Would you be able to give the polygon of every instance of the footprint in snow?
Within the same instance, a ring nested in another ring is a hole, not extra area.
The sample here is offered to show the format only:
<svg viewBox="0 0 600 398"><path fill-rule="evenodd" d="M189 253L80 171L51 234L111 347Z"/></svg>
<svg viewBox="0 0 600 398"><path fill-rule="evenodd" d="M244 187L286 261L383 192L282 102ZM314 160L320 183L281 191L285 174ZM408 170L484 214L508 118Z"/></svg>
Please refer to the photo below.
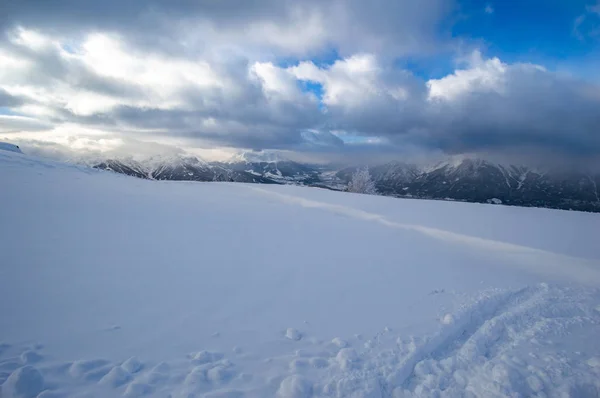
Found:
<svg viewBox="0 0 600 398"><path fill-rule="evenodd" d="M303 398L312 396L313 390L312 384L308 380L303 377L299 375L292 375L287 377L280 383L279 388L277 392L277 397L294 398Z"/></svg>
<svg viewBox="0 0 600 398"><path fill-rule="evenodd" d="M349 346L349 343L346 341L338 337L334 337L336 338L332 339L331 343L339 348L345 348Z"/></svg>
<svg viewBox="0 0 600 398"><path fill-rule="evenodd" d="M139 372L143 367L143 363L136 357L131 357L122 363L121 366L123 369L132 374Z"/></svg>
<svg viewBox="0 0 600 398"><path fill-rule="evenodd" d="M2 385L2 396L6 395L8 397L34 397L41 393L44 389L45 382L41 373L34 367L27 365L12 372Z"/></svg>
<svg viewBox="0 0 600 398"><path fill-rule="evenodd" d="M24 351L21 355L21 361L25 364L33 364L38 362L42 360L43 356L34 351L30 350L26 350L28 351Z"/></svg>
<svg viewBox="0 0 600 398"><path fill-rule="evenodd" d="M191 355L191 362L196 365L198 365L215 362L220 360L224 358L224 354L219 352L213 352L205 350L198 352Z"/></svg>
<svg viewBox="0 0 600 398"><path fill-rule="evenodd" d="M302 333L297 330L293 328L288 328L285 333L285 337L291 340L297 341L302 339Z"/></svg>
<svg viewBox="0 0 600 398"><path fill-rule="evenodd" d="M290 360L289 367L291 372L294 373L300 373L306 371L310 366L309 360L304 358L296 358L291 361Z"/></svg>

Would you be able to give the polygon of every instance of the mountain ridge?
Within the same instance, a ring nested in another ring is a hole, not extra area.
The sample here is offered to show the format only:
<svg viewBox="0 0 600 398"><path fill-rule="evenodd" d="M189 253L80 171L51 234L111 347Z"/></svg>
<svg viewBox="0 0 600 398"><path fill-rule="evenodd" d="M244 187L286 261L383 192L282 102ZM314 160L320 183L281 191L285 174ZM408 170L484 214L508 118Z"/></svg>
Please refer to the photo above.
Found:
<svg viewBox="0 0 600 398"><path fill-rule="evenodd" d="M521 165L500 164L481 159L468 158L454 164L441 163L436 167L417 169L412 164L399 169L398 163L375 166L371 168L371 174L380 192L385 195L434 199L449 199L483 203L493 202L514 205L569 209L600 212L600 195L598 189L600 185L600 174L571 171L545 171ZM340 177L346 179L351 170L345 170Z"/></svg>
<svg viewBox="0 0 600 398"><path fill-rule="evenodd" d="M397 161L370 166L370 173L380 194L395 197L456 200L460 201L554 208L561 209L600 212L600 174L569 171L549 171L522 165L497 163L480 158L452 158L441 162L423 165ZM204 162L187 157L174 164L161 164L158 168L141 172L144 168L136 163L126 165L115 160L96 164L96 168L109 170L139 177L161 180L222 181L276 184L288 184L313 186L344 191L357 166L336 169L325 166L316 166L278 158L272 161L250 161L246 159L235 162Z"/></svg>
<svg viewBox="0 0 600 398"><path fill-rule="evenodd" d="M556 169L546 170L519 164L505 164L475 157L456 156L433 163L419 164L399 160L370 166L369 170L378 191L381 195L406 198L436 199L562 209L596 212L600 212L600 174ZM250 152L251 157L242 154L225 162L208 162L191 155L155 156L140 160L132 157L97 159L84 162L80 159L73 159L72 163L84 163L94 168L146 179L184 181L219 181L266 184L288 184L310 186L344 191L353 174L359 167L355 166L349 167L320 166L292 161L275 154ZM7 149L16 147L6 143Z"/></svg>

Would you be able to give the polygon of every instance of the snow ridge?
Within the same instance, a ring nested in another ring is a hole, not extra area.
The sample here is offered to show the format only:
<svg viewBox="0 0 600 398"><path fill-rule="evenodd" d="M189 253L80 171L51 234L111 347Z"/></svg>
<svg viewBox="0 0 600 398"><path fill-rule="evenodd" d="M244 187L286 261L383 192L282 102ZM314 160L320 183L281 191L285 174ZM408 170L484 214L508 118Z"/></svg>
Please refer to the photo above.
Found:
<svg viewBox="0 0 600 398"><path fill-rule="evenodd" d="M249 187L250 189L275 198L287 203L297 204L304 207L322 209L350 217L378 223L388 227L414 231L438 240L455 244L463 245L480 250L484 256L487 251L492 251L504 256L508 259L507 265L519 266L541 275L554 274L585 285L600 286L600 262L592 260L563 255L540 249L466 235L440 229L410 224L405 224L392 221L381 215L339 205L335 205L278 193L256 187ZM577 272L571 272L576 268Z"/></svg>

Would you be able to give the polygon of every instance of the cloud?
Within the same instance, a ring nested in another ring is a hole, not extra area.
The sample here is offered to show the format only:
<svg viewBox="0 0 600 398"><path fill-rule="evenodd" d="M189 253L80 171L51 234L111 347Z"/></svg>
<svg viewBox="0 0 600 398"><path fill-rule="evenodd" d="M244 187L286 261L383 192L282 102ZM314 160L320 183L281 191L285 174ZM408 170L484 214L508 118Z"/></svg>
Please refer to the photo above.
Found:
<svg viewBox="0 0 600 398"><path fill-rule="evenodd" d="M410 145L452 153L526 150L547 151L566 156L596 156L600 154L600 132L596 129L600 122L600 87L591 83L551 72L539 65L521 63L507 64L497 58L485 59L477 50L466 61L466 66L442 78L423 81L404 71L379 65L374 57L362 56L339 61L330 67L318 68L309 62L290 68L298 78L316 81L323 85L323 102L327 107L327 125L353 132L356 136L385 138L391 146L399 147Z"/></svg>
<svg viewBox="0 0 600 398"><path fill-rule="evenodd" d="M373 136L401 133L405 127L411 124L421 113L419 107L425 92L423 82L416 78L409 72L397 69L389 65L382 65L373 54L357 54L342 60L338 60L331 66L320 68L311 62L304 62L288 69L292 73L300 80L321 83L323 90L322 104L326 107L326 127L332 130L341 130L361 133Z"/></svg>
<svg viewBox="0 0 600 398"><path fill-rule="evenodd" d="M179 136L202 139L210 144L283 147L287 143L301 141L300 131L318 124L321 117L315 95L300 90L294 77L267 62L250 62L243 58L216 59L167 57L161 54L145 53L114 36L95 33L83 38L79 49L67 51L59 40L20 28L10 38L7 45L0 48L0 57L11 60L0 72L0 85L6 98L23 97L23 103L12 105L13 111L55 124L75 123L131 136L154 135Z"/></svg>
<svg viewBox="0 0 600 398"><path fill-rule="evenodd" d="M50 125L39 121L33 118L23 116L13 115L4 115L0 114L0 133L24 132L37 132L47 130L49 130L53 127Z"/></svg>
<svg viewBox="0 0 600 398"><path fill-rule="evenodd" d="M19 106L23 104L23 100L20 98L16 96L10 95L7 91L0 88L0 108L11 108Z"/></svg>
<svg viewBox="0 0 600 398"><path fill-rule="evenodd" d="M483 60L479 52L474 52L471 58L470 63L470 69L458 70L451 74L439 79L432 79L427 82L427 86L429 90L428 99L431 101L441 100L452 101L471 93L488 93L493 92L502 93L506 85L506 74L508 66L502 63L498 58L494 58L487 61Z"/></svg>
<svg viewBox="0 0 600 398"><path fill-rule="evenodd" d="M430 50L441 43L437 24L453 10L453 0L423 0L418 3L406 0L397 1L375 0L367 4L360 0L308 0L300 2L289 0L266 0L244 1L236 0L162 1L156 0L88 2L69 0L46 1L34 0L26 3L16 1L3 4L3 11L0 15L0 30L7 30L18 25L53 32L58 35L77 36L83 31L122 32L140 45L151 45L154 49L174 53L185 53L222 48L238 51L275 51L279 54L309 54L331 48L339 49L343 53L352 53L358 50L399 54L414 51Z"/></svg>
<svg viewBox="0 0 600 398"><path fill-rule="evenodd" d="M56 137L50 140L40 140L33 138L21 138L12 141L19 145L23 152L29 155L47 157L64 161L80 163L81 162L92 165L104 160L114 158L120 159L127 158L138 160L144 160L156 156L164 156L187 155L184 151L176 146L105 135L87 136ZM9 138L0 136L0 142Z"/></svg>
<svg viewBox="0 0 600 398"><path fill-rule="evenodd" d="M487 14L493 14L495 10L491 4L487 4L485 7L484 12Z"/></svg>
<svg viewBox="0 0 600 398"><path fill-rule="evenodd" d="M495 58L486 60L476 57L468 69L458 71L442 79L429 81L430 93L429 125L423 139L431 145L452 152L479 150L526 148L537 148L575 156L594 156L600 153L600 135L597 129L600 117L596 109L600 109L600 87L574 78L553 73L538 65L526 64L506 64Z"/></svg>
<svg viewBox="0 0 600 398"><path fill-rule="evenodd" d="M307 148L306 149L312 150L320 147L329 149L342 147L344 144L343 140L336 135L328 131L309 130L301 132L301 135L305 142L304 144Z"/></svg>
<svg viewBox="0 0 600 398"><path fill-rule="evenodd" d="M508 63L496 57L487 58L477 50L444 75L429 79L399 67L398 57L416 57L447 50L449 42L438 25L452 12L453 2L441 0L409 1L376 0L375 5L356 0L339 0L294 2L290 0L162 2L145 0L113 6L106 4L58 0L51 5L40 1L37 8L10 1L0 19L0 29L4 29L0 49L0 111L4 134L57 141L61 135L78 143L68 149L95 148L108 142L125 147L124 142L154 141L192 148L236 148L288 150L303 154L399 154L419 150L438 153L546 151L565 157L599 156L600 90L596 84L556 73L538 64ZM582 24L598 11L591 6ZM333 51L335 59L322 59Z"/></svg>
<svg viewBox="0 0 600 398"><path fill-rule="evenodd" d="M590 5L586 6L585 12L575 18L572 31L573 35L580 41L592 40L596 40L600 38L600 0L594 5Z"/></svg>

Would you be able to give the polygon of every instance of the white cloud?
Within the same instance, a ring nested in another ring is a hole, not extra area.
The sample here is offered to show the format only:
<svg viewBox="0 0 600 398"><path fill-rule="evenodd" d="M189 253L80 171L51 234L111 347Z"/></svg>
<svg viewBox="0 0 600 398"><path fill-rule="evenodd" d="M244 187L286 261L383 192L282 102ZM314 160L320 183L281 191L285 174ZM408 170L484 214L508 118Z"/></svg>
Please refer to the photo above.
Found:
<svg viewBox="0 0 600 398"><path fill-rule="evenodd" d="M321 84L323 88L323 103L329 107L335 107L354 108L382 97L391 97L396 100L403 100L408 98L409 90L403 86L403 82L397 83L388 79L387 72L379 63L376 57L372 54L357 54L337 61L329 67L321 68L309 61L287 69L298 79L315 82ZM403 75L402 71L393 72L396 76Z"/></svg>
<svg viewBox="0 0 600 398"><path fill-rule="evenodd" d="M487 4L484 10L486 14L490 14L490 15L494 13L495 10L494 9L491 4Z"/></svg>
<svg viewBox="0 0 600 398"><path fill-rule="evenodd" d="M81 62L98 75L119 79L151 89L153 95L167 97L188 86L207 87L222 87L222 79L204 59L188 59L168 58L150 53L137 53L134 49L125 47L119 38L101 34L93 34L88 36L82 45L83 52L70 56Z"/></svg>
<svg viewBox="0 0 600 398"><path fill-rule="evenodd" d="M128 114L150 110L157 116L157 111L180 113L179 122L216 134L219 128L225 129L235 125L237 130L244 130L242 119L280 120L285 124L285 115L310 107L318 108L316 98L311 93L302 93L297 86L296 80L290 73L267 62L244 63L195 58L184 59L140 51L115 36L96 33L86 36L75 50L67 52L59 40L50 39L38 40L43 35L20 28L11 40L11 45L0 50L1 58L8 60L0 72L0 88L10 95L21 97L26 101L14 110L23 114L56 121L70 121L69 112L78 117L92 117L98 115L110 115L126 107ZM264 101L262 109L243 109L248 106L253 107L252 101ZM169 124L161 125L159 119L151 130L169 129ZM46 68L45 61L52 61L52 68ZM27 48L27 56L23 56L22 48ZM160 117L166 122L167 113Z"/></svg>
<svg viewBox="0 0 600 398"><path fill-rule="evenodd" d="M514 83L515 73L540 72L548 72L545 68L539 65L518 63L510 65L502 62L498 57L484 59L480 51L476 50L467 59L467 69L460 69L442 78L429 80L426 84L429 91L428 98L430 101L441 100L450 101L457 100L464 96L491 93L506 97L515 93L506 91Z"/></svg>
<svg viewBox="0 0 600 398"><path fill-rule="evenodd" d="M427 82L427 86L429 90L428 98L431 100L439 99L450 100L454 99L464 94L470 94L476 92L494 92L503 94L506 77L507 65L503 63L497 58L484 60L478 50L473 54L469 63L469 69L457 70L453 73L440 79L432 79Z"/></svg>
<svg viewBox="0 0 600 398"><path fill-rule="evenodd" d="M300 99L303 95L298 86L295 77L286 70L275 66L270 62L255 62L250 68L250 77L260 83L265 94L266 95L271 98L278 97L285 100L293 100Z"/></svg>
<svg viewBox="0 0 600 398"><path fill-rule="evenodd" d="M5 103L9 104L11 116L1 116L5 134L38 134L37 139L59 140L65 137L79 139L77 146L70 141L69 148L95 147L100 136L107 139L140 139L193 147L310 150L347 150L366 146L396 149L414 145L451 153L525 144L561 148L566 152L593 151L600 154L600 140L595 132L599 122L597 114L600 91L597 86L552 73L537 65L505 63L498 58L486 58L478 51L473 52L462 67L438 79L424 80L395 66L392 60L375 52L355 52L322 67L306 57L290 66L281 66L270 56L243 57L217 46L208 51L177 52L170 56L161 51L155 52L123 35L97 32L83 35L78 41L20 28L0 46L0 60L6 61L0 71L0 92ZM304 88L307 82L321 85L322 97Z"/></svg>

